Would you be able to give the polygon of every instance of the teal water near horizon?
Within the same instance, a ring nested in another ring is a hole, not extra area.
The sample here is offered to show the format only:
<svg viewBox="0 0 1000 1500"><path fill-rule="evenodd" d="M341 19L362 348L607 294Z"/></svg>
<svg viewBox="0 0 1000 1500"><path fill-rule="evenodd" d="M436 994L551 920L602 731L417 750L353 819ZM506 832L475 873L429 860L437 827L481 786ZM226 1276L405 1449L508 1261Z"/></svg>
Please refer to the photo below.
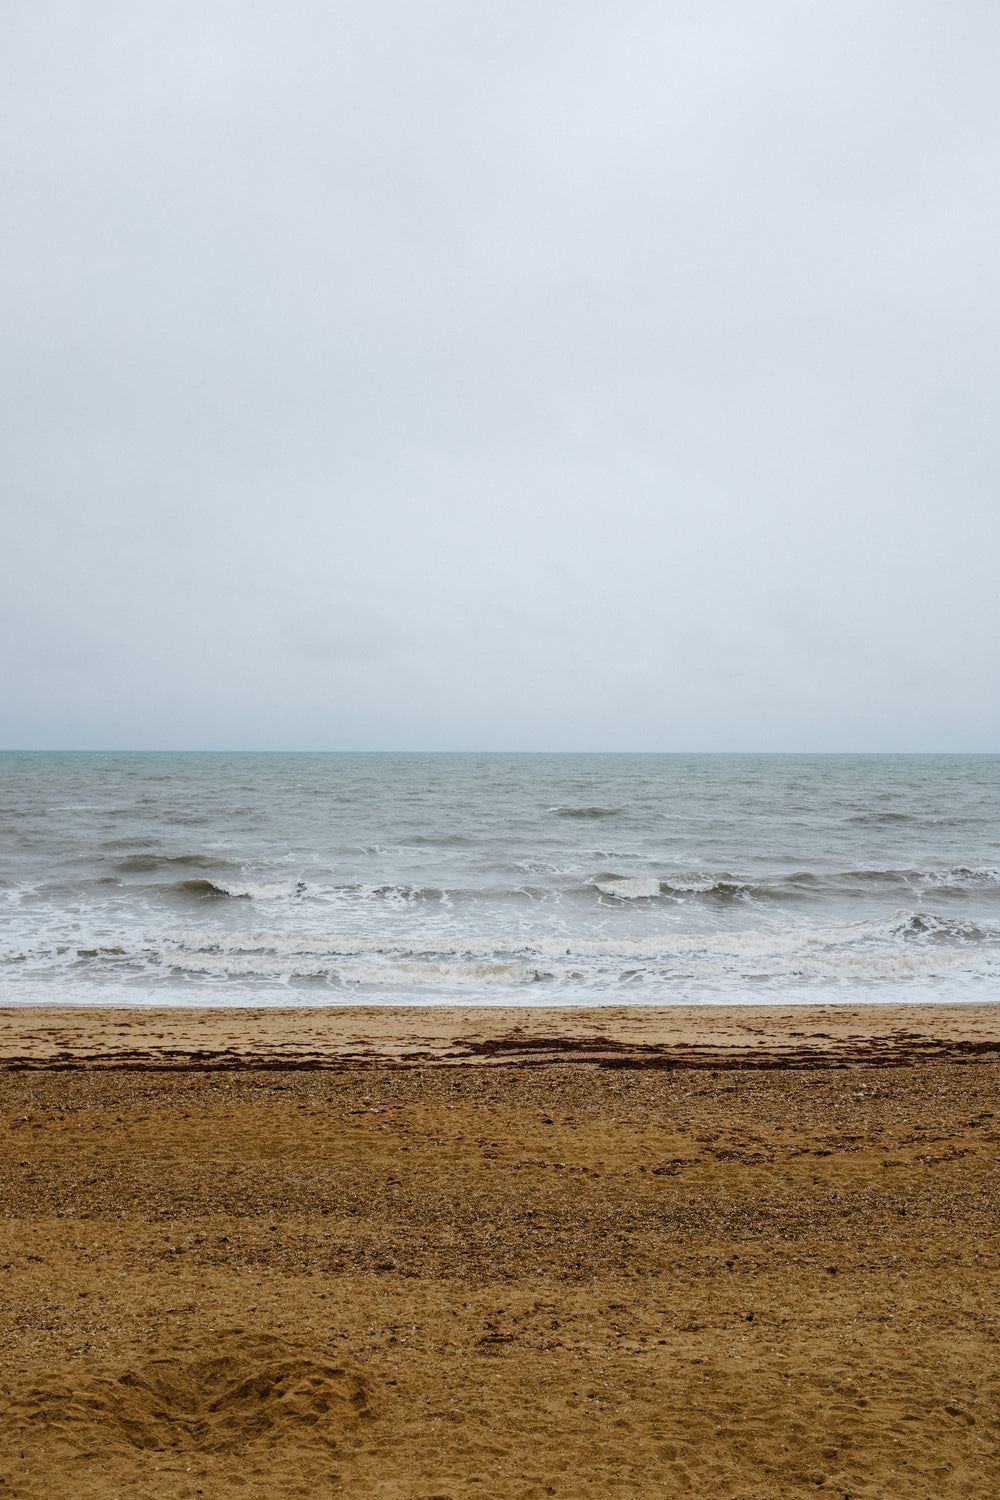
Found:
<svg viewBox="0 0 1000 1500"><path fill-rule="evenodd" d="M113 1005L552 1004L1000 1000L1000 756L270 753L6 753L0 755L0 1003Z"/></svg>

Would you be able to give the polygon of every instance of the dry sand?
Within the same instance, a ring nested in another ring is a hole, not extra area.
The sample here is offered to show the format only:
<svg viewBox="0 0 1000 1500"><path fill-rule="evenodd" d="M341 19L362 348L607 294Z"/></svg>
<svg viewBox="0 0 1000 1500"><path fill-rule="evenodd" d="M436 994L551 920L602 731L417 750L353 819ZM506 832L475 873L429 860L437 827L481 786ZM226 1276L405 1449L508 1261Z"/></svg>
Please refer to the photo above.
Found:
<svg viewBox="0 0 1000 1500"><path fill-rule="evenodd" d="M589 1010L0 1011L0 1088L3 1092L0 1243L0 1496L384 1496L394 1500L607 1496L997 1496L1000 1492L997 1316L1000 1009L987 1007Z"/></svg>

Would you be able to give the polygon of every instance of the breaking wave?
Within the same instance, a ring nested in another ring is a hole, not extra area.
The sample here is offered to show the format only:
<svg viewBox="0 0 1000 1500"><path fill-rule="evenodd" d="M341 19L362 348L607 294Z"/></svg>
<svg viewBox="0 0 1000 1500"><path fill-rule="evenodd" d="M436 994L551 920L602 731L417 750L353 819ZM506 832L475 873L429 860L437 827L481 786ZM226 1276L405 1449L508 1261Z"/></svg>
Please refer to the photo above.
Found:
<svg viewBox="0 0 1000 1500"><path fill-rule="evenodd" d="M292 880L257 882L201 878L197 878L180 882L177 888L190 895L201 897L264 900L275 900L302 895L306 888L305 882Z"/></svg>
<svg viewBox="0 0 1000 1500"><path fill-rule="evenodd" d="M705 896L719 899L723 901L746 900L755 895L762 896L771 893L769 888L726 875L715 877L686 876L672 877L660 882L662 894L676 897Z"/></svg>
<svg viewBox="0 0 1000 1500"><path fill-rule="evenodd" d="M661 885L659 880L654 878L605 875L594 880L593 885L602 894L621 900L647 899L659 897L661 893Z"/></svg>
<svg viewBox="0 0 1000 1500"><path fill-rule="evenodd" d="M590 884L602 894L621 900L653 899L660 896L684 899L695 897L708 897L720 902L743 901L753 898L778 895L774 888L725 875L717 877L694 875L671 876L667 878L644 876L630 876L605 873L596 877Z"/></svg>
<svg viewBox="0 0 1000 1500"><path fill-rule="evenodd" d="M888 885L897 884L912 887L946 888L950 887L961 890L973 887L1000 886L1000 869L993 867L981 867L953 866L954 867L914 869L878 868L845 871L839 878L845 882L856 884Z"/></svg>
<svg viewBox="0 0 1000 1500"><path fill-rule="evenodd" d="M990 940L990 933L985 929L970 922L945 918L933 913L901 911L894 914L885 925L887 932L894 936L934 940L942 942L969 942L978 943Z"/></svg>

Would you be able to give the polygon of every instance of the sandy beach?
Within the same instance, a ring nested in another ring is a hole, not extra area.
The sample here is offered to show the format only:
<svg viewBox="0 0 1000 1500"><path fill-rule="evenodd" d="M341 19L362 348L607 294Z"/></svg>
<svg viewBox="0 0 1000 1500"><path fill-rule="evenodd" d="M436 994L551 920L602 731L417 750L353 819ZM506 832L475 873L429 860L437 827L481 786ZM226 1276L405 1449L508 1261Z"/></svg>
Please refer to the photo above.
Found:
<svg viewBox="0 0 1000 1500"><path fill-rule="evenodd" d="M997 1312L1000 1011L986 1006L709 1008L162 1010L8 1009L0 1012L0 1086L3 1092L0 1494L47 1497L373 1495L405 1500L563 1496L993 1496L999 1493Z"/></svg>

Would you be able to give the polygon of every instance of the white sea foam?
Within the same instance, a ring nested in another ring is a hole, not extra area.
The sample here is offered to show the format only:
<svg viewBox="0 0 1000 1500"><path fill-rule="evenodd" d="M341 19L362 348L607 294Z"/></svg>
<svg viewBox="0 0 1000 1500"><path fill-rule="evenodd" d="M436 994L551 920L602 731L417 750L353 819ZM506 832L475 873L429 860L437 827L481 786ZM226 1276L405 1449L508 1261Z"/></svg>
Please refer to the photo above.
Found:
<svg viewBox="0 0 1000 1500"><path fill-rule="evenodd" d="M294 956L252 952L208 953L166 949L160 955L161 962L172 969L190 974L236 979L262 979L283 982L321 978L337 985L361 985L380 988L443 986L452 988L523 984L534 976L522 963L501 961L487 957L475 960L390 957L373 951L360 957L342 954L301 954Z"/></svg>
<svg viewBox="0 0 1000 1500"><path fill-rule="evenodd" d="M958 889L979 885L983 886L1000 885L1000 869L993 867L972 868L962 866L941 870L927 870L919 872L916 877L917 882L928 887L952 887Z"/></svg>
<svg viewBox="0 0 1000 1500"><path fill-rule="evenodd" d="M661 893L659 879L647 877L630 877L609 875L593 880L594 887L603 894L622 900L646 899L659 897Z"/></svg>
<svg viewBox="0 0 1000 1500"><path fill-rule="evenodd" d="M671 893L682 894L708 894L716 888L718 881L713 877L691 876L669 876L663 883Z"/></svg>
<svg viewBox="0 0 1000 1500"><path fill-rule="evenodd" d="M196 893L213 894L242 899L273 901L301 895L306 889L305 882L292 880L252 881L214 877L210 879L190 880L182 883L184 889Z"/></svg>
<svg viewBox="0 0 1000 1500"><path fill-rule="evenodd" d="M636 937L538 937L528 943L476 945L423 934L397 935L220 930L165 934L151 955L157 967L227 979L252 978L285 983L307 978L380 990L435 985L474 992L483 985L540 985L582 993L626 982L660 988L686 984L730 988L755 981L778 987L788 984L850 984L942 978L968 972L1000 974L1000 925L987 930L925 912L899 910L880 920L845 925L758 928L696 933L681 931Z"/></svg>

